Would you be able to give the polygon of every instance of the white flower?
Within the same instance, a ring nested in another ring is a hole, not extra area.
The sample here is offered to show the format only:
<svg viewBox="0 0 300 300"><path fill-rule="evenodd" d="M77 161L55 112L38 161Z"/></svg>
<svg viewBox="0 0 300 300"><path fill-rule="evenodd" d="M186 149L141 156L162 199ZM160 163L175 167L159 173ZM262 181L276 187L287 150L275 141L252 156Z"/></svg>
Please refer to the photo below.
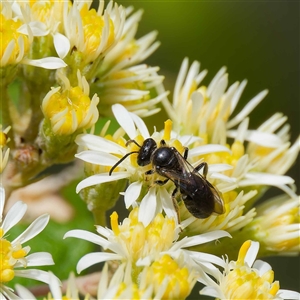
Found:
<svg viewBox="0 0 300 300"><path fill-rule="evenodd" d="M113 3L113 1L109 2L109 3L104 11L104 0L100 1L97 11L94 9L90 9L92 2L90 1L76 1L71 6L68 2L64 2L63 22L65 35L68 39L70 44L70 49L75 49L80 52L85 63L93 62L95 60L100 57L104 57L107 52L116 44L121 37L125 19L125 11L123 7Z"/></svg>
<svg viewBox="0 0 300 300"><path fill-rule="evenodd" d="M228 163L234 167L226 174L232 178L231 187L227 184L222 189L229 188L263 186L274 186L279 188L295 199L296 195L290 186L295 182L292 178L283 175L295 161L300 149L299 139L290 147L288 131L289 125L285 123L287 118L281 114L276 114L255 130L249 130L249 115L253 110L264 98L268 94L267 90L262 91L248 102L241 111L232 117L242 93L248 81L236 82L228 87L228 75L224 67L217 73L208 86L199 86L206 74L206 70L200 72L200 62L194 61L188 70L188 59L183 60L175 85L172 102L166 98L162 101L168 114L174 123L174 128L182 134L191 134L202 138L202 144L213 143L223 145L230 144L231 155L224 154L205 156L206 163ZM234 138L234 142L230 143L227 138ZM164 90L162 84L159 90L161 94ZM191 150L190 158L194 155Z"/></svg>
<svg viewBox="0 0 300 300"><path fill-rule="evenodd" d="M279 282L277 281L273 282L274 278L274 272L269 264L260 260L255 261L259 248L259 242L246 241L240 249L238 259L237 261L226 262L226 266L224 271L222 274L217 268L213 275L217 281L217 283L210 279L210 283L199 292L201 294L225 300L233 299L275 299L279 300L286 299L299 299L300 294L297 292L279 289Z"/></svg>
<svg viewBox="0 0 300 300"><path fill-rule="evenodd" d="M71 273L69 277L68 282L67 292L65 296L62 295L61 287L61 283L55 275L51 272L49 272L49 286L51 293L51 299L56 300L66 299L79 300L79 296L78 291L76 287L75 281L75 277L73 273ZM22 286L18 284L15 287L15 288L19 296L23 299L27 299L36 300L36 298L29 290ZM85 300L89 299L90 298L86 297Z"/></svg>
<svg viewBox="0 0 300 300"><path fill-rule="evenodd" d="M299 237L300 235L300 225L299 221L300 217L300 197L295 198L290 198L285 195L281 195L270 199L257 206L257 215L254 219L245 229L251 231L255 240L259 241L266 254L275 253L282 255L299 255L300 249Z"/></svg>
<svg viewBox="0 0 300 300"><path fill-rule="evenodd" d="M156 214L164 210L168 216L173 217L177 215L172 200L171 194L175 187L170 183L162 185L155 184L155 180L163 177L156 177L159 175L154 174L149 178L145 174L146 171L151 169L151 164L144 166L138 166L136 160L136 154L122 161L118 168L113 171L111 175L107 172L90 176L79 183L77 187L77 192L84 188L97 184L128 178L131 182L126 191L124 200L127 208L137 205L140 195L143 197L140 202L139 219L145 226L149 224ZM137 152L140 148L132 142L127 148L125 139L118 137L118 143L107 139L89 134L84 134L77 137L76 142L79 146L89 148L75 156L88 163L110 167L114 166L121 159L119 158L129 154L128 150ZM122 105L117 104L112 107L115 117L130 139L135 141L141 145L150 135L144 122L136 115L127 111ZM184 148L198 140L192 136L177 136L174 139L171 135L171 121L165 122L165 130L160 133L156 132L150 137L159 145L162 139L166 140L168 145L174 145L179 152L183 153ZM194 153L200 153L204 154L214 152L229 152L228 147L217 145L205 145L205 146L194 149ZM215 168L215 174L225 167L220 165Z"/></svg>
<svg viewBox="0 0 300 300"><path fill-rule="evenodd" d="M156 215L154 219L149 225L145 226L142 222L138 221L138 208L134 208L129 215L119 226L118 221L118 216L115 211L111 216L111 229L100 226L95 226L99 235L83 230L73 230L66 233L64 238L73 237L87 240L100 246L105 250L109 250L109 252L100 252L90 253L81 258L77 265L77 270L79 273L83 270L93 265L104 261L115 260L128 263L135 269L144 266L150 266L152 262L158 260L162 255L167 254L176 260L183 257L186 264L202 274L205 271L209 272L210 268L214 268L212 264L223 264L222 260L216 256L204 253L187 250L185 248L209 242L224 237L231 237L226 231L215 231L191 237L186 237L178 241L179 231L174 218L165 217L161 214Z"/></svg>
<svg viewBox="0 0 300 300"><path fill-rule="evenodd" d="M21 220L25 213L27 208L26 204L20 201L14 204L8 212L5 218L2 221L2 216L5 199L5 192L4 188L0 187L0 246L1 250L0 275L0 296L10 299L16 299L16 296L10 288L5 285L15 277L22 277L29 278L49 283L49 276L47 272L35 269L26 269L29 267L48 265L54 264L52 257L48 252L38 252L27 255L30 251L30 246L21 246L40 233L46 226L49 220L49 216L46 214L41 216L34 221L25 231L12 241L8 240L9 235L7 234L9 230Z"/></svg>

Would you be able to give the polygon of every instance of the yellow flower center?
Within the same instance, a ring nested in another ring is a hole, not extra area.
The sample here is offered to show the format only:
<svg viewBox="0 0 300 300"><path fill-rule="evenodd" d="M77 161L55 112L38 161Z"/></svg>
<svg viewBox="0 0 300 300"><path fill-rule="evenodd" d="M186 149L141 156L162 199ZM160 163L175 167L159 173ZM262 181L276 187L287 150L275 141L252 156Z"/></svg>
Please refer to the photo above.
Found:
<svg viewBox="0 0 300 300"><path fill-rule="evenodd" d="M0 48L0 57L2 58L4 54L7 47L11 41L14 41L14 46L11 51L9 58L6 62L6 65L16 63L16 59L17 59L20 52L24 51L25 54L28 51L29 47L29 41L27 36L18 32L18 28L22 25L22 22L18 20L6 19L4 15L2 13L0 16L0 41L1 39ZM24 45L23 44L24 50L20 49L19 38L23 39Z"/></svg>
<svg viewBox="0 0 300 300"><path fill-rule="evenodd" d="M111 216L111 227L115 235L116 239L118 239L120 244L125 244L130 254L133 261L136 262L140 258L146 257L148 254L157 252L158 254L162 251L169 249L172 244L174 237L175 223L174 219L171 219L160 214L158 214L150 224L146 228L142 223L138 221L138 208L135 208L130 212L129 217L125 219L121 225L118 224L118 215L115 211Z"/></svg>
<svg viewBox="0 0 300 300"><path fill-rule="evenodd" d="M20 259L22 259L27 255L26 251L22 247L18 247L14 250L10 242L5 239L1 238L0 241L0 283L5 283L11 281L14 277L14 266L16 262ZM3 231L1 227L1 231L1 236L3 235Z"/></svg>
<svg viewBox="0 0 300 300"><path fill-rule="evenodd" d="M192 288L192 283L188 280L189 276L189 272L186 267L180 268L176 261L175 261L168 255L163 255L159 260L154 262L149 268L147 274L148 281L154 284L154 288L156 291L161 288L162 284L166 284L166 289L162 298L160 299L185 299L189 294Z"/></svg>
<svg viewBox="0 0 300 300"><path fill-rule="evenodd" d="M99 46L101 42L102 36L102 32L105 25L104 17L98 15L95 9L89 10L87 5L84 5L81 10L80 13L82 20L85 42L86 54L95 52ZM108 48L113 42L114 38L114 26L112 21L110 18L109 25L109 35L107 45Z"/></svg>
<svg viewBox="0 0 300 300"><path fill-rule="evenodd" d="M259 275L257 270L249 267L245 262L245 258L248 251L251 245L251 241L246 241L242 246L239 252L238 259L236 262L235 267L226 275L224 280L221 284L222 288L227 299L273 299L277 293L279 289L279 281L273 282L274 278L274 272L270 270L261 275Z"/></svg>
<svg viewBox="0 0 300 300"><path fill-rule="evenodd" d="M50 118L53 131L59 134L71 134L77 129L82 127L81 124L85 118L90 108L91 101L89 97L85 94L83 92L81 88L77 86L64 91L62 92L57 92L52 95L43 106L43 110L46 118Z"/></svg>

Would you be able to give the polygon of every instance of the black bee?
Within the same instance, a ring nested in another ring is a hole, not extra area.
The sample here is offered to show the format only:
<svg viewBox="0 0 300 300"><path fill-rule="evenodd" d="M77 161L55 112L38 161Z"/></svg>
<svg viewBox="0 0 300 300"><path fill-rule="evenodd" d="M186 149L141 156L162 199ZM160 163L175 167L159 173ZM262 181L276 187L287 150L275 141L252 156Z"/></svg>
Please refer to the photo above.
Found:
<svg viewBox="0 0 300 300"><path fill-rule="evenodd" d="M175 147L171 147L167 146L164 140L161 140L159 148L156 143L152 138L148 138L144 142L142 146L138 145L136 141L132 140L127 141L127 145L132 142L139 146L141 150L131 152L127 154L116 163L110 170L109 176L119 164L130 155L134 153L138 153L137 161L138 165L143 166L147 165L151 163L154 168L144 173L148 175L156 173L167 179L154 181L160 185L164 185L170 180L174 183L176 187L172 194L173 203L177 211L177 205L174 199L177 192L180 192L185 205L189 212L196 218L207 218L213 213L221 214L225 212L223 199L217 190L206 178L208 167L207 163L203 162L194 168L187 160L188 154L188 148L185 148L184 155L182 156ZM203 176L198 172L203 168Z"/></svg>

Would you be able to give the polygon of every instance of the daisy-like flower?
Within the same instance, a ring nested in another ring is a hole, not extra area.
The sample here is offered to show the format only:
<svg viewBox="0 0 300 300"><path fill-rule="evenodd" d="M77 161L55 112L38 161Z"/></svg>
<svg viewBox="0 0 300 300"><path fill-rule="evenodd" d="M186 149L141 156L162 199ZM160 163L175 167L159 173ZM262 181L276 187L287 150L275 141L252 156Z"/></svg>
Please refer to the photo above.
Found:
<svg viewBox="0 0 300 300"><path fill-rule="evenodd" d="M273 253L284 255L298 255L300 251L300 242L299 238L300 234L300 197L295 199L291 199L285 195L269 199L257 207L257 215L252 222L243 229L247 232L247 235L260 242L261 246L261 255L269 255Z"/></svg>
<svg viewBox="0 0 300 300"><path fill-rule="evenodd" d="M76 287L75 278L74 274L72 272L70 275L68 281L68 283L66 295L63 295L62 291L61 290L61 284L60 282L55 275L51 272L49 272L49 287L51 292L52 293L48 295L48 299L55 300L62 300L60 299L69 300L78 300L80 299L78 291ZM15 288L19 296L23 299L31 299L33 300L37 298L29 291L29 290L22 286L18 284L15 287ZM88 295L83 299L86 300L90 299Z"/></svg>
<svg viewBox="0 0 300 300"><path fill-rule="evenodd" d="M35 36L40 36L38 37L47 36L50 38L49 43L53 43L55 49L59 57L62 59L69 53L70 47L70 43L68 39L64 34L62 21L63 19L63 14L65 3L66 1L62 0L52 1L17 1L18 3L23 9L29 11L28 16L30 19L29 26L34 29Z"/></svg>
<svg viewBox="0 0 300 300"><path fill-rule="evenodd" d="M81 63L85 65L99 58L104 57L108 50L112 48L121 37L125 19L125 13L124 9L111 1L104 11L104 1L101 0L97 10L90 8L92 1L75 1L71 6L66 0L64 3L64 19L63 17L64 32L70 43L70 49L76 49L76 59L80 59Z"/></svg>
<svg viewBox="0 0 300 300"><path fill-rule="evenodd" d="M80 147L84 147L88 149L75 156L90 164L98 165L108 167L106 172L90 176L79 183L77 187L77 192L87 187L113 181L127 178L131 182L125 193L125 203L127 208L133 205L140 201L139 219L146 227L158 212L165 211L168 216L176 216L171 195L175 187L171 182L163 185L155 184L156 180L165 180L166 178L160 176L155 173L149 176L144 173L152 169L151 163L141 167L137 162L137 153L141 148L137 145L142 145L144 141L150 137L147 127L141 119L136 115L127 111L121 104L115 104L112 108L115 117L130 139L136 141L126 145L126 140L120 135L113 141L111 136L104 138L89 134L80 135L76 137L76 142ZM198 139L191 136L183 136L171 137L172 121L167 121L163 132L151 134L151 138L159 145L161 140L165 140L168 146L174 146L179 152L183 154L185 147L193 143ZM229 152L228 148L224 146L214 145L207 145L197 149L193 149L194 153ZM124 159L113 172L108 172L112 167L118 163L120 159L132 152L131 158ZM224 165L215 165L214 172L224 171ZM210 169L208 175L210 177Z"/></svg>
<svg viewBox="0 0 300 300"><path fill-rule="evenodd" d="M35 269L26 269L30 267L49 265L55 264L54 263L50 254L46 252L40 252L29 254L30 250L29 246L24 246L22 245L40 233L46 226L49 220L49 215L45 214L36 219L25 231L12 241L8 241L8 231L21 220L25 213L27 208L26 204L20 201L14 204L12 208L8 212L5 218L2 221L2 216L5 199L5 190L0 186L0 247L1 251L0 260L1 258L0 267L0 297L7 297L7 299L16 299L16 296L10 288L5 285L15 277L23 277L38 280L49 284L49 276L47 272Z"/></svg>
<svg viewBox="0 0 300 300"><path fill-rule="evenodd" d="M220 299L265 299L275 299L279 300L286 299L299 299L300 294L297 292L279 289L279 281L274 281L274 273L271 267L268 263L258 260L255 261L259 248L259 243L248 240L244 243L240 249L237 261L226 262L226 267L222 274L217 268L214 276L218 282L210 281L212 282L199 292L199 293Z"/></svg>
<svg viewBox="0 0 300 300"><path fill-rule="evenodd" d="M1 57L0 64L0 68L12 64L16 64L20 62L28 51L29 50L29 46L32 40L32 35L27 35L20 32L24 23L19 19L14 18L11 3L7 2L2 2L0 8L1 8L0 23L1 40L0 57Z"/></svg>
<svg viewBox="0 0 300 300"><path fill-rule="evenodd" d="M10 148L7 147L7 143L11 140L10 139L7 135L11 127L11 126L6 127L3 131L2 128L2 124L0 124L0 174L2 173L7 164L9 156Z"/></svg>
<svg viewBox="0 0 300 300"><path fill-rule="evenodd" d="M108 264L106 263L101 273L101 276L98 287L97 299L138 299L152 299L153 289L152 283L145 288L141 288L138 284L133 282L131 275L131 266L124 263L120 265L114 273L110 280L109 279L110 275L109 274ZM160 299L156 294L154 299Z"/></svg>
<svg viewBox="0 0 300 300"><path fill-rule="evenodd" d="M173 101L169 102L166 97L163 101L166 111L173 120L175 129L182 134L192 134L202 138L201 144L214 143L230 147L232 153L220 153L197 157L195 159L203 158L208 163L227 163L234 167L225 174L234 179L236 187L275 186L283 190L291 196L296 197L289 185L293 184L294 180L287 176L283 176L284 172L293 164L299 152L300 146L299 139L291 148L288 139L289 124L282 127L287 118L277 113L256 130L248 129L249 120L248 116L267 94L267 89L261 92L248 102L242 110L231 118L248 81L237 82L228 87L228 75L224 67L220 70L207 87L199 85L206 74L206 70L199 72L200 65L196 60L188 70L188 60L184 59L174 88ZM228 142L228 138L234 138L233 144ZM161 85L160 93L164 91Z"/></svg>
<svg viewBox="0 0 300 300"><path fill-rule="evenodd" d="M79 69L77 73L78 86L72 87L67 77L64 76L63 73L58 72L59 78L63 84L63 88L61 87L54 88L44 97L42 104L42 108L46 121L49 120L51 124L52 131L58 135L69 135L80 129L88 129L98 120L99 112L98 114L97 106L99 99L95 93L92 99L89 98L89 85L84 76L81 76Z"/></svg>
<svg viewBox="0 0 300 300"><path fill-rule="evenodd" d="M96 83L97 89L101 95L101 100L99 108L101 115L111 115L111 105L117 103L121 103L130 111L144 117L157 113L160 109L156 107L156 104L162 100L167 94L167 92L160 94L156 97L151 98L150 91L155 89L163 80L163 76L160 76L156 73L159 68L149 67L146 65L137 65L129 68L107 73L100 77L99 81Z"/></svg>
<svg viewBox="0 0 300 300"><path fill-rule="evenodd" d="M201 274L208 270L213 263L217 264L222 263L222 260L213 255L188 250L184 249L186 248L201 244L224 237L231 237L226 231L216 231L192 237L186 237L178 242L179 231L174 218L164 217L161 213L157 214L152 222L146 226L138 220L139 209L135 208L130 212L129 217L124 220L119 226L118 221L118 216L115 211L111 216L111 229L100 226L95 226L99 235L83 230L73 230L66 233L64 238L73 237L87 240L101 246L104 250L109 250L109 252L100 252L90 253L81 258L77 265L77 270L79 273L83 270L97 263L105 261L114 260L126 263L131 265L133 275L141 272L142 268L146 266L150 266L154 261L158 261L165 253L177 261L184 259L186 264Z"/></svg>
<svg viewBox="0 0 300 300"><path fill-rule="evenodd" d="M104 58L96 74L97 80L95 83L95 87L101 96L100 113L106 115L111 115L111 105L115 103L121 103L129 110L141 116L146 116L156 113L159 109L154 106L168 93L159 94L156 88L163 81L163 76L157 76L158 67L151 67L139 64L156 50L160 43L155 41L157 33L153 31L146 35L138 39L134 38L142 15L141 9L131 15L133 7L126 8L126 19L122 33L122 37L118 42L107 54ZM154 98L153 95L159 95Z"/></svg>
<svg viewBox="0 0 300 300"><path fill-rule="evenodd" d="M30 21L30 14L28 10L22 9L19 4L15 2L8 1L1 3L1 10L0 21L1 33L0 64L1 67L5 67L9 65L15 65L19 63L50 69L55 69L67 66L60 58L54 57L47 57L39 59L31 59L27 57L33 42L33 37L44 35L36 25L36 23Z"/></svg>
<svg viewBox="0 0 300 300"><path fill-rule="evenodd" d="M180 262L176 261L165 253L160 259L154 262L149 266L144 268L137 276L136 280L132 279L131 265L122 264L118 267L111 280L108 280L108 266L106 263L101 274L101 278L99 283L97 299L185 299L190 293L196 281L198 273L194 271L190 271L182 259Z"/></svg>

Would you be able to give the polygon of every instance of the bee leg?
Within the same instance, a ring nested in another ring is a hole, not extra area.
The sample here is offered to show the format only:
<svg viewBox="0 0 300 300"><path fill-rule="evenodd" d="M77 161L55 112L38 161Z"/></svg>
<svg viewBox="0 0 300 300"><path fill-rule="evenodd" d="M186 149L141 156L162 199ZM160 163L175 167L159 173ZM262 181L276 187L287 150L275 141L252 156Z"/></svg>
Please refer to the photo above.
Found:
<svg viewBox="0 0 300 300"><path fill-rule="evenodd" d="M175 196L178 190L176 187L172 193L172 199L173 205L177 215L178 224L180 224L181 223L179 209L178 204L176 200ZM182 231L181 227L180 230Z"/></svg>
<svg viewBox="0 0 300 300"><path fill-rule="evenodd" d="M189 150L186 146L184 152L183 156L185 160L188 158L188 152Z"/></svg>
<svg viewBox="0 0 300 300"><path fill-rule="evenodd" d="M205 179L208 172L208 166L206 162L202 162L204 163L201 163L197 166L194 168L193 173L197 173L199 171L203 168L203 176Z"/></svg>
<svg viewBox="0 0 300 300"><path fill-rule="evenodd" d="M153 169L147 171L146 170L145 175L151 175L155 173L155 170Z"/></svg>
<svg viewBox="0 0 300 300"><path fill-rule="evenodd" d="M160 146L165 146L166 144L165 140L161 140L160 142Z"/></svg>
<svg viewBox="0 0 300 300"><path fill-rule="evenodd" d="M165 184L170 180L168 179L167 179L163 181L161 180L156 180L155 183L161 186Z"/></svg>
<svg viewBox="0 0 300 300"><path fill-rule="evenodd" d="M127 146L132 143L133 143L139 147L141 148L141 146L134 140L128 140L125 145Z"/></svg>

